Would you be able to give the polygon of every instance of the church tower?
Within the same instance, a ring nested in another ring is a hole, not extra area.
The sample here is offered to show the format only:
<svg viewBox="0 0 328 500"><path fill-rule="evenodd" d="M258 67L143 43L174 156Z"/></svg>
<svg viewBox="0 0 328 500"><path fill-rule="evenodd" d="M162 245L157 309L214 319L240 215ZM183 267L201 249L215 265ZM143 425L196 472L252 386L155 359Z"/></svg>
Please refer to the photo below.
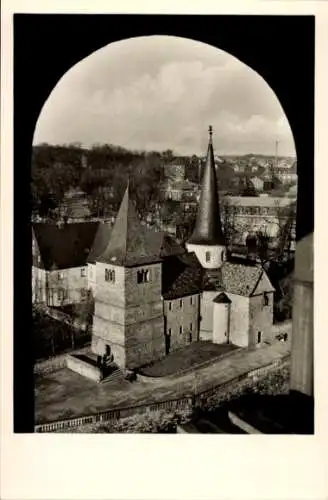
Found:
<svg viewBox="0 0 328 500"><path fill-rule="evenodd" d="M218 193L212 138L212 128L210 125L209 130L209 141L206 161L202 178L200 200L195 227L191 237L186 246L189 252L194 252L204 269L219 269L226 258L226 246L221 224Z"/></svg>
<svg viewBox="0 0 328 500"><path fill-rule="evenodd" d="M161 294L162 272L162 266L161 259L155 255L145 229L141 224L133 203L129 196L129 185L125 192L108 244L96 261L96 288L92 343L92 352L98 356L109 355L120 368L127 369L137 368L154 360L159 359L165 355L163 307Z"/></svg>

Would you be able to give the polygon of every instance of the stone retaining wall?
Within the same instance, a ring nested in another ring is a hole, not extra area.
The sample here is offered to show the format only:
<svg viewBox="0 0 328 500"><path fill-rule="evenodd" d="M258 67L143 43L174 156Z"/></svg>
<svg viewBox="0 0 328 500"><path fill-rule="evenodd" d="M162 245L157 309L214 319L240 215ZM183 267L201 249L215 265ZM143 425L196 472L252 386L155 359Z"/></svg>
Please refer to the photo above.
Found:
<svg viewBox="0 0 328 500"><path fill-rule="evenodd" d="M109 422L137 414L144 413L148 411L191 409L201 405L204 400L209 397L219 393L233 385L251 378L255 381L258 376L263 376L272 371L276 370L278 367L287 365L289 358L289 354L276 361L267 365L243 374L225 383L217 385L208 390L200 392L196 395L190 395L177 399L151 403L123 408L119 408L96 413L96 414L36 425L35 432L55 432L59 430L71 429L88 424L95 424L101 422Z"/></svg>
<svg viewBox="0 0 328 500"><path fill-rule="evenodd" d="M108 422L122 418L125 418L137 414L141 414L148 411L153 412L161 410L178 410L192 408L192 397L186 397L181 399L162 401L157 403L141 405L130 407L121 408L100 412L93 415L86 416L57 421L45 424L35 425L35 431L43 433L46 432L54 432L59 430L75 428L87 424L93 424L101 422Z"/></svg>
<svg viewBox="0 0 328 500"><path fill-rule="evenodd" d="M68 353L64 353L55 357L36 363L34 366L34 375L44 375L49 374L53 372L67 367L67 357ZM78 354L82 354L90 349L89 344L83 348L71 352Z"/></svg>
<svg viewBox="0 0 328 500"><path fill-rule="evenodd" d="M67 367L71 370L87 378L96 382L100 382L103 378L101 370L96 366L94 366L89 362L79 358L72 354L73 355L67 355L66 359Z"/></svg>

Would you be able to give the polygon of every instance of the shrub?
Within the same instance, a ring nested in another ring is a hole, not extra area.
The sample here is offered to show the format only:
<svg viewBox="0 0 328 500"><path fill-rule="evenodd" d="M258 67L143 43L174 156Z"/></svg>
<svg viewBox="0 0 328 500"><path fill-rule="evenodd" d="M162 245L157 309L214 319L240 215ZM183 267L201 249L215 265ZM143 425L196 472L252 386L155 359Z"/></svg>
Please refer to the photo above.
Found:
<svg viewBox="0 0 328 500"><path fill-rule="evenodd" d="M192 408L173 411L167 411L163 410L154 412L148 411L144 413L138 414L115 421L93 426L90 432L101 433L175 433L177 425L180 423L186 423L191 420L192 416Z"/></svg>
<svg viewBox="0 0 328 500"><path fill-rule="evenodd" d="M227 388L219 389L214 392L204 396L199 402L198 405L199 409L211 411L215 410L220 406L232 400L248 394L275 395L288 393L289 389L289 367L284 366L267 374L259 379L255 382L250 378L241 381L234 385Z"/></svg>

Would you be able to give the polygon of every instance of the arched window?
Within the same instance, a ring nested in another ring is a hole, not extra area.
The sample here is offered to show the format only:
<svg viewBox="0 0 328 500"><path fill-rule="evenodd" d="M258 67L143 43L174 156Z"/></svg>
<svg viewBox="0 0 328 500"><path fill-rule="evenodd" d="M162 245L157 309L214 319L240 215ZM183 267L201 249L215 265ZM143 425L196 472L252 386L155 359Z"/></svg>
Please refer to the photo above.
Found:
<svg viewBox="0 0 328 500"><path fill-rule="evenodd" d="M105 281L113 283L115 283L115 270L109 269L105 269Z"/></svg>
<svg viewBox="0 0 328 500"><path fill-rule="evenodd" d="M142 269L137 271L137 283L139 284L147 282L149 282L150 278L150 272L151 271Z"/></svg>
<svg viewBox="0 0 328 500"><path fill-rule="evenodd" d="M269 304L269 297L267 293L265 292L264 291L263 298L263 304L264 306L268 306Z"/></svg>
<svg viewBox="0 0 328 500"><path fill-rule="evenodd" d="M205 256L205 258L206 262L210 262L211 258L211 254L210 251L206 251Z"/></svg>

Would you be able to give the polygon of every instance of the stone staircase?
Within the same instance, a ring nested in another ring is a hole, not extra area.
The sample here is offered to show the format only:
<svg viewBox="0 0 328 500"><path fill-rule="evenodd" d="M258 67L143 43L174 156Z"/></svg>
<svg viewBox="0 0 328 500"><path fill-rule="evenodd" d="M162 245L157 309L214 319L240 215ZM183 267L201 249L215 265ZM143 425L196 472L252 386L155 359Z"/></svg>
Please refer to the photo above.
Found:
<svg viewBox="0 0 328 500"><path fill-rule="evenodd" d="M118 368L116 368L108 375L101 381L101 384L108 384L120 382L124 380L125 378L125 376L123 372Z"/></svg>

